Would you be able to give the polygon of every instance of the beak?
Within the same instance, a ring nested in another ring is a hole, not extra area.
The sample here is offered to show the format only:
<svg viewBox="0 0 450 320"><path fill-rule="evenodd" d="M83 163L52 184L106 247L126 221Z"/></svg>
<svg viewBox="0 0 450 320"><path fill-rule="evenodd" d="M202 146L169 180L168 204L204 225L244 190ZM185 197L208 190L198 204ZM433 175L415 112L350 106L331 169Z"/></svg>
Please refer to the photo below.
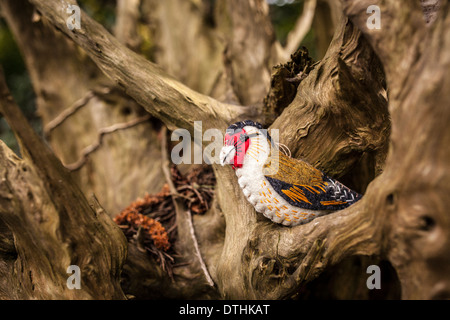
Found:
<svg viewBox="0 0 450 320"><path fill-rule="evenodd" d="M232 164L236 151L235 147L233 146L225 146L221 149L220 154L220 163L223 167L226 164Z"/></svg>

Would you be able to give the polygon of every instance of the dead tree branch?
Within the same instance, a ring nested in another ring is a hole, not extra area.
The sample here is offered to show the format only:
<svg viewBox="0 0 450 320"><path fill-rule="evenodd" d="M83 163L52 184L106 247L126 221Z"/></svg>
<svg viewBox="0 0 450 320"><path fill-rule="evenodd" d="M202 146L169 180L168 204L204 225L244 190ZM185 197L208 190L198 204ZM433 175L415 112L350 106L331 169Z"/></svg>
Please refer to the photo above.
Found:
<svg viewBox="0 0 450 320"><path fill-rule="evenodd" d="M2 263L2 278L8 278L8 285L2 289L2 297L9 299L123 299L124 295L120 286L120 271L126 255L126 241L121 231L101 208L93 209L60 162L33 130L11 97L0 70L0 112L5 118L18 139L24 159L19 159L4 144L0 142L0 225L13 235L13 248L9 247L16 259L9 260L6 271ZM66 285L68 277L67 268L71 265L79 266L84 290L70 290ZM83 232L73 232L73 230L83 230ZM97 286L100 280L103 286Z"/></svg>
<svg viewBox="0 0 450 320"><path fill-rule="evenodd" d="M99 24L82 11L81 19L84 26L80 29L69 30L66 25L67 18L62 9L62 3L57 0L32 0L32 2L43 16L85 50L107 77L124 90L150 113L154 116L159 118L170 128L182 127L193 130L194 121L203 121L205 130L214 127L223 127L243 114L244 110L236 106L225 104L209 97L198 93L178 82L166 74L158 67L141 56L129 50Z"/></svg>
<svg viewBox="0 0 450 320"><path fill-rule="evenodd" d="M309 31L310 31L314 16L317 2L317 0L305 0L303 7L303 12L298 18L295 24L294 29L289 32L287 38L285 47L278 45L277 48L279 52L278 55L280 56L279 61L284 63L289 60L290 56L296 51L303 40Z"/></svg>
<svg viewBox="0 0 450 320"><path fill-rule="evenodd" d="M86 105L96 94L95 90L89 90L85 96L66 109L59 115L55 118L47 123L44 128L44 133L47 139L52 131L63 123L69 118ZM111 92L111 88L106 87L102 89L102 94L107 94Z"/></svg>

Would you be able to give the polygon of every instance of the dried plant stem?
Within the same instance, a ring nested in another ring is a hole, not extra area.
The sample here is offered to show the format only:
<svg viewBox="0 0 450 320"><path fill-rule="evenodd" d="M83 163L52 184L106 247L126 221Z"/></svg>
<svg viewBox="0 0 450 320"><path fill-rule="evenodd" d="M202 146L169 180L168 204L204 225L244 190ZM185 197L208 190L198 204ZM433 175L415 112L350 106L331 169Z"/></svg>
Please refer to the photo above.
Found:
<svg viewBox="0 0 450 320"><path fill-rule="evenodd" d="M97 92L96 90L89 90L84 97L75 102L47 124L44 128L44 134L47 139L52 131L63 123L70 117L87 105L92 98L96 96ZM111 88L107 87L99 88L99 93L106 94L110 93Z"/></svg>
<svg viewBox="0 0 450 320"><path fill-rule="evenodd" d="M197 257L198 257L201 267L204 273L208 283L212 288L214 286L214 282L211 277L206 266L202 257L201 254L196 237L194 227L192 221L192 215L189 209L187 210L186 211L187 219L186 219L188 223L190 232L193 242Z"/></svg>
<svg viewBox="0 0 450 320"><path fill-rule="evenodd" d="M167 146L167 129L164 125L161 130L161 145L162 165L162 169L165 177L168 184L171 195L174 196L178 197L179 195L173 182L172 179L171 172L170 174L169 162L167 154L168 153ZM175 208L177 208L177 204L175 202Z"/></svg>
<svg viewBox="0 0 450 320"><path fill-rule="evenodd" d="M306 0L303 7L303 12L296 22L294 29L290 31L287 37L287 43L284 49L287 56L295 52L308 32L311 28L312 22L314 17L317 1L318 0Z"/></svg>
<svg viewBox="0 0 450 320"><path fill-rule="evenodd" d="M287 41L285 46L283 48L279 43L277 47L279 57L281 62L285 62L289 60L290 55L294 53L297 49L311 28L315 13L317 2L317 0L306 0L303 7L303 12L301 16L297 20L293 29L289 33L287 37Z"/></svg>

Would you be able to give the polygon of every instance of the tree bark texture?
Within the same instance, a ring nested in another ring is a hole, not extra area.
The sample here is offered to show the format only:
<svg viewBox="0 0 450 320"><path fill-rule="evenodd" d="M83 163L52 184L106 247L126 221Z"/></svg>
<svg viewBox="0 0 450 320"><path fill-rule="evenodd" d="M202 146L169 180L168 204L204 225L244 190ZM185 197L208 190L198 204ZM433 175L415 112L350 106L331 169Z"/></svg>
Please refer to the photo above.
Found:
<svg viewBox="0 0 450 320"><path fill-rule="evenodd" d="M450 39L446 32L450 26L449 1L387 1L343 0L339 5L317 0L315 23L327 15L329 24L323 25L323 59L314 63L305 50L294 52L289 62L274 35L267 3L262 0L234 1L152 0L118 1L114 35L82 11L80 29L69 30L64 8L76 1L42 0L0 0L0 9L19 45L31 77L50 150L29 127L2 82L0 110L21 143L22 159L0 144L0 271L2 275L1 298L63 299L179 298L272 299L338 298L343 299L396 298L411 299L449 298L450 294L450 220L447 212L450 174L450 116L449 103ZM157 193L169 179L162 168L167 169L167 137L160 128L185 128L194 134L194 121L202 121L202 129L218 128L224 131L233 121L253 119L280 131L280 142L289 147L293 157L305 160L365 195L356 205L293 228L276 225L256 213L240 191L233 169L212 165L216 180L214 199L205 215L192 214L172 189L176 219L175 264L172 277L134 241L128 241L111 219L144 193ZM383 289L376 293L366 288L367 266L374 264L382 267ZM80 265L85 283L82 290L66 290L67 266ZM367 28L368 6L380 6L382 30ZM327 33L334 29L331 41Z"/></svg>

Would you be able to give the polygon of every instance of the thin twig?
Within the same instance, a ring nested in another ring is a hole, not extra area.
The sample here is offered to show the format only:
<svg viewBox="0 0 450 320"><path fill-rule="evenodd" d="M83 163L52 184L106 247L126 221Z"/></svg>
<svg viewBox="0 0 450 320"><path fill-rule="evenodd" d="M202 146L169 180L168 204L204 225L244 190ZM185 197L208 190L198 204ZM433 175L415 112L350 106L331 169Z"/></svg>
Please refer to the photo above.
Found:
<svg viewBox="0 0 450 320"><path fill-rule="evenodd" d="M196 193L197 196L202 203L204 200L199 191L192 187L193 186L187 185L185 186L183 186L178 189L178 190L182 190L187 189L191 190L195 193ZM191 198L184 196L187 199L191 199Z"/></svg>
<svg viewBox="0 0 450 320"><path fill-rule="evenodd" d="M96 151L102 145L104 136L120 130L124 130L130 128L147 121L150 119L150 115L146 115L125 123L120 123L112 125L113 126L103 128L98 131L98 136L96 142L83 149L80 159L75 162L70 164L64 166L71 171L76 171L82 168L82 167L86 162L90 154Z"/></svg>
<svg viewBox="0 0 450 320"><path fill-rule="evenodd" d="M202 269L204 273L209 285L212 287L214 286L214 283L209 273L202 257L201 254L195 234L195 232L192 220L192 215L190 209L186 210L187 217L187 221L189 225L189 228L190 232L194 245L194 247Z"/></svg>
<svg viewBox="0 0 450 320"><path fill-rule="evenodd" d="M167 128L163 127L161 134L162 138L161 144L162 156L162 166L163 172L167 181L171 193L175 208L178 212L177 213L177 217L182 217L179 211L181 210L178 201L175 197L179 196L179 195L172 180L172 177L170 173L168 156L167 155L168 152L167 147ZM214 282L211 277L202 257L201 254L195 232L194 226L192 220L192 215L189 209L186 209L185 212L188 225L194 248L202 270L204 274L209 285L213 287L214 286Z"/></svg>

